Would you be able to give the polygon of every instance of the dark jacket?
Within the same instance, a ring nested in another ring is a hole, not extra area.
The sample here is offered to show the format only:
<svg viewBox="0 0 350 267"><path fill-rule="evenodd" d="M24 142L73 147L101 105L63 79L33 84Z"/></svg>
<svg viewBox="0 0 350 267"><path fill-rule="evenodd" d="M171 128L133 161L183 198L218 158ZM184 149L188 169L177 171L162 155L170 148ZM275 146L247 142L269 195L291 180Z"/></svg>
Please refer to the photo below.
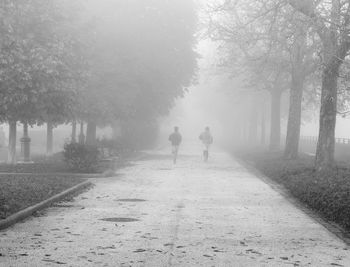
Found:
<svg viewBox="0 0 350 267"><path fill-rule="evenodd" d="M181 141L182 141L182 137L180 133L176 132L172 133L169 137L169 140L173 146L177 146L180 145Z"/></svg>

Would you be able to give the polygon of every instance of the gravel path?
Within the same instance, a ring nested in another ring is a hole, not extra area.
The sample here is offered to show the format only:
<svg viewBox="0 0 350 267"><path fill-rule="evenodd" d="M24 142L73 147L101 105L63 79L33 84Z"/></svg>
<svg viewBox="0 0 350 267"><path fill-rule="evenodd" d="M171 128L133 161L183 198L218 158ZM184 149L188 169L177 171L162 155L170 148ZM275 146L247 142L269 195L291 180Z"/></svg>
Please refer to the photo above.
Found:
<svg viewBox="0 0 350 267"><path fill-rule="evenodd" d="M64 203L48 209L41 214L0 233L0 266L147 266L151 267L164 266L308 266L350 266L350 252L345 244L242 166L224 153L216 153L208 164L203 164L198 156L181 156L178 165L173 166L169 157L159 154L152 155L120 171L116 177L94 179L96 186L89 191L79 196L72 202Z"/></svg>

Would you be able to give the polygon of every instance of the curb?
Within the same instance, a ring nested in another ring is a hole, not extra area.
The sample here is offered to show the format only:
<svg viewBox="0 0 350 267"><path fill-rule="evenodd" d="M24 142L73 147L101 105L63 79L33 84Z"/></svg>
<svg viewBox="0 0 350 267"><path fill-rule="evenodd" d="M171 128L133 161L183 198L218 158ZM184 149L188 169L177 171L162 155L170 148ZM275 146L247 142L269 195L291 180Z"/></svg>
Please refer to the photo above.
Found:
<svg viewBox="0 0 350 267"><path fill-rule="evenodd" d="M86 173L63 173L59 172L55 173L55 172L48 173L42 172L44 173L33 173L27 172L29 173L23 172L25 173L0 172L0 179L2 175L12 175L21 176L26 175L24 176L31 175L41 176L54 175L69 176L81 178L104 178L103 173L90 174Z"/></svg>
<svg viewBox="0 0 350 267"><path fill-rule="evenodd" d="M70 195L78 191L86 188L92 185L92 183L88 181L86 181L77 185L66 190L51 197L50 198L39 203L29 207L14 214L10 216L3 220L0 220L0 230L2 230L9 227L26 218L30 216L35 212L42 209L47 207L53 203L61 200L69 195Z"/></svg>
<svg viewBox="0 0 350 267"><path fill-rule="evenodd" d="M293 205L299 209L305 214L313 220L321 225L328 231L333 235L341 240L348 246L350 246L350 234L346 231L339 225L333 222L329 221L303 203L303 202L294 196L292 194L289 190L284 187L284 185L278 183L269 177L264 174L252 164L252 163L242 159L235 155L233 155L234 159L245 168L250 171L266 184L272 189L284 197L288 201Z"/></svg>

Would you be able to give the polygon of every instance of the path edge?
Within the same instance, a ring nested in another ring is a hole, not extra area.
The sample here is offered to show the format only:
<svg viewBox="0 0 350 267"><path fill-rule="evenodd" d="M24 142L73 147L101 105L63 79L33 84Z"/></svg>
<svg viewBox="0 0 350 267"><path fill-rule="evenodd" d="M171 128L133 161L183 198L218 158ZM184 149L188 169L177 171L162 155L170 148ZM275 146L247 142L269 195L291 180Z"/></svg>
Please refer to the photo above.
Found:
<svg viewBox="0 0 350 267"><path fill-rule="evenodd" d="M41 210L47 207L53 203L59 201L72 194L76 193L76 192L89 187L93 185L94 184L89 181L85 181L74 186L43 201L31 206L12 215L6 218L7 219L0 220L0 230L3 230L27 218L37 211Z"/></svg>
<svg viewBox="0 0 350 267"><path fill-rule="evenodd" d="M299 209L313 220L321 225L332 234L344 242L348 246L350 246L350 234L344 230L341 226L333 222L328 221L315 211L310 208L304 203L291 194L291 192L282 185L273 180L269 177L264 174L254 166L251 162L244 160L240 158L235 155L232 155L235 160L245 168L250 171L271 188L282 196L293 205Z"/></svg>

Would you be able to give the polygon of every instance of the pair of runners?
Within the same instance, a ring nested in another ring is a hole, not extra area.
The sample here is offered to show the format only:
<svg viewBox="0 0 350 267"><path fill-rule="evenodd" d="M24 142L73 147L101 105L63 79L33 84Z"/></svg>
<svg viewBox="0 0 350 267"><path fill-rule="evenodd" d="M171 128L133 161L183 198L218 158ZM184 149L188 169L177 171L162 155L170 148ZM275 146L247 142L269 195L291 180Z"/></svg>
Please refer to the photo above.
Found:
<svg viewBox="0 0 350 267"><path fill-rule="evenodd" d="M174 131L169 137L169 141L171 142L172 146L172 150L173 160L174 164L176 164L179 147L182 141L182 137L179 131L179 127L174 127ZM213 142L213 138L210 132L210 128L206 127L204 132L200 134L199 138L202 142L204 147L203 150L203 158L205 162L207 162L209 157L209 148L210 146Z"/></svg>

